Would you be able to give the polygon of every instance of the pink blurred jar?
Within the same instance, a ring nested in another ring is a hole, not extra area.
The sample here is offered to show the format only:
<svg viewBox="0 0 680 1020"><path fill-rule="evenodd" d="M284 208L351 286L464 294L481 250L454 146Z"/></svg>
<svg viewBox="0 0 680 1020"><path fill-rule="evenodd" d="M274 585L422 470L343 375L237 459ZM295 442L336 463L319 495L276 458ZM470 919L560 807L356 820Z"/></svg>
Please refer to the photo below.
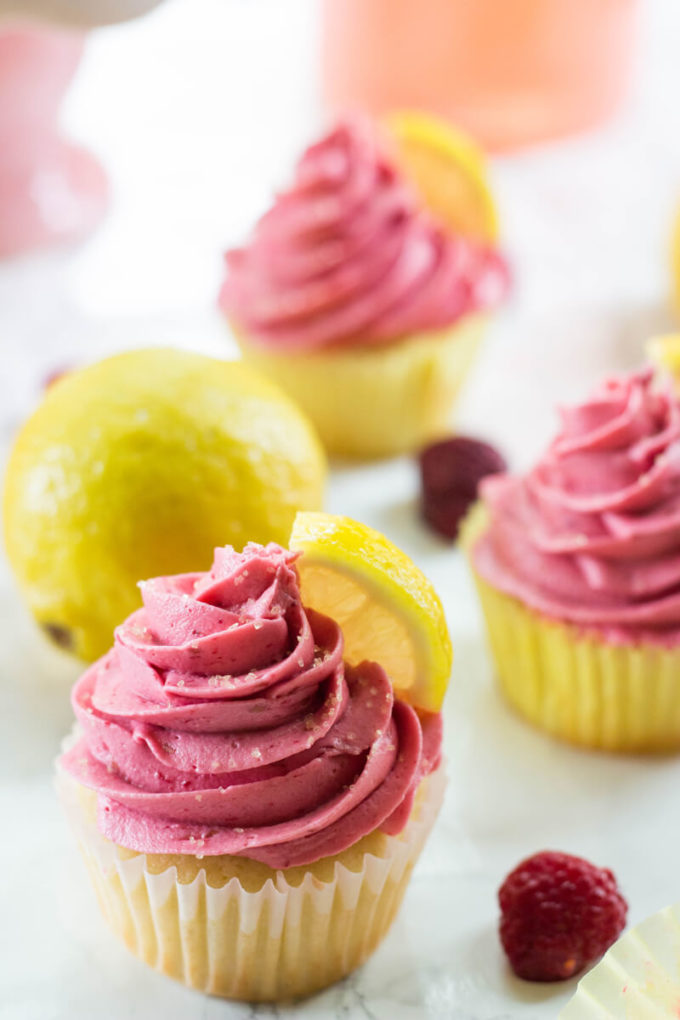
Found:
<svg viewBox="0 0 680 1020"><path fill-rule="evenodd" d="M637 0L324 0L323 31L323 87L327 104L335 111L358 108L378 116L391 108L418 107L434 112L465 128L490 150L508 150L594 126L612 113L624 95L629 76L635 31Z"/></svg>
<svg viewBox="0 0 680 1020"><path fill-rule="evenodd" d="M106 177L98 162L88 153L61 137L58 122L60 105L81 57L84 44L84 33L34 25L3 22L0 26L0 258L81 236L95 226L105 210L108 191Z"/></svg>

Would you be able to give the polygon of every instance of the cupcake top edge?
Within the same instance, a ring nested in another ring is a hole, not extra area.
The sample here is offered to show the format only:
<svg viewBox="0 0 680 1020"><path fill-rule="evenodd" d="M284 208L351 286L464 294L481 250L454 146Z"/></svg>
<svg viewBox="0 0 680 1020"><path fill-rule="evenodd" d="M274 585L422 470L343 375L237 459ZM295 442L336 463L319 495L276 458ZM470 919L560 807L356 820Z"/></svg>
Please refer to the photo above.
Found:
<svg viewBox="0 0 680 1020"><path fill-rule="evenodd" d="M343 661L343 633L332 619L302 606L294 554L277 545L250 544L240 554L229 547L217 549L210 572L156 578L141 584L143 606L117 628L113 649L89 668L73 688L72 702L80 730L79 741L60 758L60 766L80 783L97 791L99 831L114 842L138 852L246 856L277 868L303 865L342 851L376 828L393 835L405 827L419 781L439 764L441 752L441 716L417 712L394 698L392 685L380 665L366 661L352 668Z"/></svg>
<svg viewBox="0 0 680 1020"><path fill-rule="evenodd" d="M472 549L474 567L484 580L539 613L604 635L609 640L622 643L649 640L672 646L680 641L680 404L666 383L657 381L649 367L605 381L583 402L560 410L560 431L532 469L525 476L499 475L483 481L479 491L489 521Z"/></svg>
<svg viewBox="0 0 680 1020"><path fill-rule="evenodd" d="M386 135L374 123L356 117L339 122L301 155L290 183L258 221L247 244L226 254L227 273L218 301L240 338L270 351L305 352L340 346L385 345L415 332L436 330L451 326L465 315L494 308L508 291L509 277L506 262L495 248L449 233L430 214L392 156Z"/></svg>

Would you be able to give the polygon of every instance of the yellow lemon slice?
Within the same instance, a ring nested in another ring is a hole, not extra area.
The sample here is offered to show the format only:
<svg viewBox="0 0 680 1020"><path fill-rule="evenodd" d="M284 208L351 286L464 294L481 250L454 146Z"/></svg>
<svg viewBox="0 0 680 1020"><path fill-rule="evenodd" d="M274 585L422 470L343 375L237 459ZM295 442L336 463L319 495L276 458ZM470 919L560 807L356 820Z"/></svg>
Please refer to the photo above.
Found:
<svg viewBox="0 0 680 1020"><path fill-rule="evenodd" d="M473 141L443 120L416 111L399 111L389 115L385 121L388 132L394 141L396 161L414 184L426 206L447 230L486 243L494 242L498 236L498 219L495 203L488 181L484 156Z"/></svg>
<svg viewBox="0 0 680 1020"><path fill-rule="evenodd" d="M648 341L645 347L647 355L654 365L671 374L676 383L680 383L680 333L676 333L654 337Z"/></svg>
<svg viewBox="0 0 680 1020"><path fill-rule="evenodd" d="M430 582L409 558L380 533L347 517L317 512L301 512L295 517L289 547L303 554L297 562L304 604L333 618L343 629L346 660L353 665L366 659L376 661L385 669L399 697L420 709L437 712L441 707L451 671L452 649L442 605Z"/></svg>
<svg viewBox="0 0 680 1020"><path fill-rule="evenodd" d="M671 265L672 271L673 301L675 310L678 316L680 316L680 208L676 215L672 238L671 247Z"/></svg>

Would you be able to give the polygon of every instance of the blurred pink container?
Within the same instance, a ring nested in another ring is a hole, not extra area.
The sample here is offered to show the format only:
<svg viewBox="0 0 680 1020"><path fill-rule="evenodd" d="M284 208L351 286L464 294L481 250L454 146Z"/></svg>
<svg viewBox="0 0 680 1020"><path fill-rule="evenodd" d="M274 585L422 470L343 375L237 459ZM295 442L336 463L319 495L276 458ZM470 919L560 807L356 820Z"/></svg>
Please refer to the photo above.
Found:
<svg viewBox="0 0 680 1020"><path fill-rule="evenodd" d="M323 80L326 102L335 111L358 108L379 115L392 108L419 107L441 115L473 134L484 146L498 152L574 132L597 124L613 112L623 96L629 75L635 30L636 0L324 0L323 51Z"/></svg>
<svg viewBox="0 0 680 1020"><path fill-rule="evenodd" d="M84 41L83 33L5 22L0 30L0 258L82 235L95 226L106 208L108 193L106 177L98 162L91 155L61 138L58 126L59 107L81 57Z"/></svg>

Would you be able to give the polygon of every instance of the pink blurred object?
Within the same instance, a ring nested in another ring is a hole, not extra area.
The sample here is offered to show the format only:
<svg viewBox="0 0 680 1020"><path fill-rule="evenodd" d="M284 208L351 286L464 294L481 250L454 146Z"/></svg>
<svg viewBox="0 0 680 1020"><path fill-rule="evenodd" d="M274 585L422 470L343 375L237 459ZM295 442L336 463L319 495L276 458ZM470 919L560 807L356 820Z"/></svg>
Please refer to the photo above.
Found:
<svg viewBox="0 0 680 1020"><path fill-rule="evenodd" d="M84 44L84 33L6 22L0 33L0 258L83 236L98 223L107 205L108 187L104 171L92 155L61 137L58 124L59 107L81 57Z"/></svg>
<svg viewBox="0 0 680 1020"><path fill-rule="evenodd" d="M475 136L485 147L496 151L512 149L594 126L613 113L623 96L629 77L635 30L637 0L324 0L323 49L323 85L327 103L332 110L363 109L376 116L395 108L421 108L443 116Z"/></svg>

